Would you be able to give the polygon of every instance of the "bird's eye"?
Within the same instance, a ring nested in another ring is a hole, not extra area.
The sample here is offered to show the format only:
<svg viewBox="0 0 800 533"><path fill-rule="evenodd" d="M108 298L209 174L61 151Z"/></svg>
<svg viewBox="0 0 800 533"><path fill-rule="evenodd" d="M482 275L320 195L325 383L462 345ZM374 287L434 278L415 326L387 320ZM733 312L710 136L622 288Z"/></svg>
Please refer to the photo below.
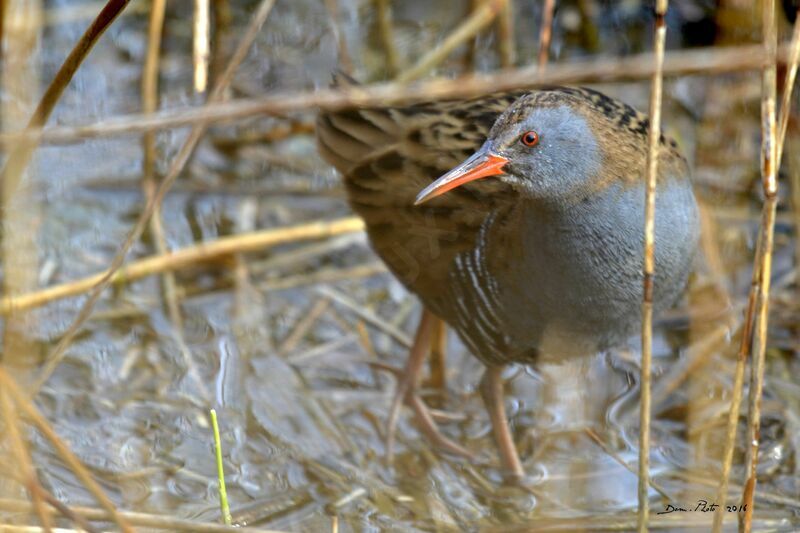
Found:
<svg viewBox="0 0 800 533"><path fill-rule="evenodd" d="M537 132L533 131L528 131L523 134L520 139L525 146L532 147L539 143L539 136Z"/></svg>

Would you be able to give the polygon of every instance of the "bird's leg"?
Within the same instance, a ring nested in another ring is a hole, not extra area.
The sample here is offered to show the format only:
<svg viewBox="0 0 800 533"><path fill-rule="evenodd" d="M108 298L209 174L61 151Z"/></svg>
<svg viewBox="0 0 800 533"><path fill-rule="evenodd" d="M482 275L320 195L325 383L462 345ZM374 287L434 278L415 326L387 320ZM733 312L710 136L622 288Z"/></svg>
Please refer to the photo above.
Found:
<svg viewBox="0 0 800 533"><path fill-rule="evenodd" d="M446 340L447 333L444 321L435 316L428 366L429 366L429 378L427 381L427 386L438 391L436 401L433 405L437 407L441 407L446 393Z"/></svg>
<svg viewBox="0 0 800 533"><path fill-rule="evenodd" d="M506 475L506 480L511 483L519 483L525 475L517 452L508 423L504 403L504 396L502 376L503 366L488 366L481 381L480 389L489 414L495 439Z"/></svg>
<svg viewBox="0 0 800 533"><path fill-rule="evenodd" d="M411 349L402 373L399 377L396 390L388 413L386 440L386 450L387 456L391 461L397 422L401 406L405 403L410 394L416 387L419 381L419 375L426 356L430 347L433 328L434 315L423 308L421 317Z"/></svg>
<svg viewBox="0 0 800 533"><path fill-rule="evenodd" d="M450 452L468 457L473 456L470 452L456 443L444 436L437 427L429 410L416 393L420 372L431 347L431 343L436 323L440 319L424 308L419 325L407 360L404 368L398 379L397 388L390 407L387 423L386 444L386 451L387 457L391 462L397 423L401 406L405 403L414 411L420 429L427 438L436 445L445 449Z"/></svg>

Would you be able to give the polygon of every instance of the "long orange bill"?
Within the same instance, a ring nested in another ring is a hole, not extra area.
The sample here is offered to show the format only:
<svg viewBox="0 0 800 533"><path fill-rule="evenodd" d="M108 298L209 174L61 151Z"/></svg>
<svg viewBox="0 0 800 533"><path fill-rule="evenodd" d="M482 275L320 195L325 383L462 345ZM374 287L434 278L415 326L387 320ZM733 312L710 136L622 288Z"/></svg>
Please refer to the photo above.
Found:
<svg viewBox="0 0 800 533"><path fill-rule="evenodd" d="M503 167L508 163L508 159L490 152L487 148L483 148L461 164L437 179L418 194L414 205L418 205L466 183L482 178L504 174Z"/></svg>

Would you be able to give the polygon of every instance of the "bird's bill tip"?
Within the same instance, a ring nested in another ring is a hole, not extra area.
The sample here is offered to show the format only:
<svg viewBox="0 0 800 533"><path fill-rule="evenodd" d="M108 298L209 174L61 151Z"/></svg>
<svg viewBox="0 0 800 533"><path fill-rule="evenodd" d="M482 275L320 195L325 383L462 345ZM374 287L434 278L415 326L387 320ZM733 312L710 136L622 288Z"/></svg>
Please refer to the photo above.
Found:
<svg viewBox="0 0 800 533"><path fill-rule="evenodd" d="M503 168L508 163L508 159L490 152L478 152L463 163L437 179L417 195L414 205L419 205L462 185L475 180L487 177L496 176L504 174Z"/></svg>

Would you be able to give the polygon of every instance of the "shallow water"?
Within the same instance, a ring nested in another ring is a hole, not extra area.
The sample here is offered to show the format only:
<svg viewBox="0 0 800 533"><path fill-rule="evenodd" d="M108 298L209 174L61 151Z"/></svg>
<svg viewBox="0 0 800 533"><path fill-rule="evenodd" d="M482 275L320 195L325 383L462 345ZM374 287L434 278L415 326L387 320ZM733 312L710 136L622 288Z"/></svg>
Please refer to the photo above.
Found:
<svg viewBox="0 0 800 533"><path fill-rule="evenodd" d="M38 406L122 509L219 522L216 475L207 409L214 406L220 416L228 493L236 523L281 530L326 531L335 515L342 530L451 530L531 526L589 530L614 521L633 524L638 477L624 465L635 467L638 453L638 340L627 349L569 362L508 370L507 408L529 480L529 491L504 488L487 416L476 390L482 368L451 332L448 339L446 395L428 391L432 401L454 415L443 431L476 454L474 463L437 452L419 435L407 410L400 416L396 462L387 467L382 435L395 380L369 363L402 366L420 312L418 303L380 265L362 234L282 246L177 271L182 323L177 331L169 316L158 277L150 277L107 290L56 371L36 398ZM759 209L759 80L756 72L722 77L684 77L667 81L664 113L667 131L679 139L692 165L699 196L708 212L704 246L689 297L659 323L655 338L654 387L656 394L712 327L728 319L709 287L720 286L731 295L735 316L746 298ZM316 154L312 135L301 134L273 143L247 141L247 136L286 122L282 119L258 117L212 128L163 205L167 248L175 249L245 231L349 215L337 176ZM5 208L6 228L34 212L36 221L22 240L34 254L38 286L67 282L104 269L141 211L141 140L127 135L40 148L27 177ZM776 229L775 275L763 414L759 489L770 498L758 501L757 519L780 530L798 526L798 462L800 395L794 267L794 214L783 200ZM709 362L654 405L651 472L666 500L652 489L653 509L713 499L738 339L723 338L710 349ZM279 90L305 90L326 86L337 63L335 39L322 1L279 2L236 78L232 97L256 96ZM120 18L98 44L65 93L49 124L84 124L139 110L139 76L146 45L147 11L133 1L132 12ZM21 383L32 379L85 300L79 297L52 302L5 324L27 350L3 353ZM161 108L176 108L201 102L191 89L191 30L189 5L169 4L161 70ZM466 12L444 3L407 2L393 11L399 49L408 62L430 49ZM384 78L372 2L340 0L338 22L361 79ZM46 2L56 22L41 28L30 66L42 80L29 96L39 94L89 20L59 21L78 2ZM649 19L630 2L597 14L602 54L622 54L650 48ZM30 432L31 450L43 485L68 504L95 505L91 497L38 433ZM522 65L535 60L540 3L516 2L517 53ZM554 62L595 52L568 26L576 8L567 2L556 18ZM231 50L256 2L231 2L233 26L213 49ZM642 109L647 108L648 84L630 83L597 87ZM186 135L185 129L158 133L159 171L163 173ZM493 32L477 39L477 68L497 67ZM134 247L129 259L155 253L149 236ZM441 73L459 73L464 65L456 53ZM676 513L653 518L677 531ZM299 337L297 325L314 312L318 316ZM4 496L24 496L8 482ZM670 32L680 33L680 19L670 19ZM339 275L339 281L317 281L321 274ZM741 467L734 469L732 484L741 484ZM743 450L738 448L733 464L742 465Z"/></svg>

